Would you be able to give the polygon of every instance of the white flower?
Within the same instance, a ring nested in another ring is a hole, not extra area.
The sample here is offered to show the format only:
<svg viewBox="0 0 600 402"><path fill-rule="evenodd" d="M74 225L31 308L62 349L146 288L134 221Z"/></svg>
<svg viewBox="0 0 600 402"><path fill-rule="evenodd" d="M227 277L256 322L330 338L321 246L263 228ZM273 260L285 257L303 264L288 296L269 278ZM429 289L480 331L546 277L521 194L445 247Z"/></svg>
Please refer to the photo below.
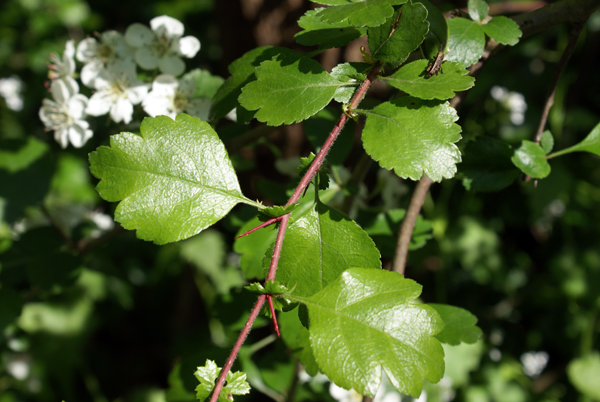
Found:
<svg viewBox="0 0 600 402"><path fill-rule="evenodd" d="M115 31L108 31L101 34L97 34L97 38L87 38L80 42L77 48L77 59L85 64L81 72L81 79L84 84L89 87L93 87L95 78L109 65L119 64L123 64L122 68L135 67L133 59L133 49L128 46L124 39L123 35Z"/></svg>
<svg viewBox="0 0 600 402"><path fill-rule="evenodd" d="M208 98L192 98L196 87L196 82L192 77L188 77L177 80L173 75L162 74L157 77L152 84L152 89L142 103L143 109L152 117L159 115L165 115L174 119L178 113L184 112L197 117L203 120L207 120L211 102Z"/></svg>
<svg viewBox="0 0 600 402"><path fill-rule="evenodd" d="M73 76L75 72L75 60L74 62L75 49L73 39L66 42L65 51L61 57L54 53L50 55L49 71L48 75L51 80L54 81L58 79L63 80L68 87L70 92L74 94L79 93L79 87Z"/></svg>
<svg viewBox="0 0 600 402"><path fill-rule="evenodd" d="M526 375L530 377L535 378L539 376L543 371L547 365L549 360L549 356L547 352L543 351L539 352L528 352L524 353L521 357L521 361L523 365L523 370Z"/></svg>
<svg viewBox="0 0 600 402"><path fill-rule="evenodd" d="M329 390L331 396L338 401L343 402L361 402L364 397L352 389L350 390L346 390L331 382ZM381 384L375 397L372 401L377 402L401 402L400 394L395 391L388 392L387 383L390 383L387 379Z"/></svg>
<svg viewBox="0 0 600 402"><path fill-rule="evenodd" d="M155 18L150 21L151 30L143 24L135 23L128 27L125 36L126 42L131 46L136 48L135 55L135 59L139 66L148 70L152 70L159 68L161 72L177 76L183 73L185 69L185 65L181 58L183 56L190 58L194 57L200 48L200 43L198 39L192 36L182 37L184 30L183 24L179 21L171 17L165 16L161 16Z"/></svg>
<svg viewBox="0 0 600 402"><path fill-rule="evenodd" d="M6 78L0 78L0 94L5 100L6 104L8 108L14 111L21 111L23 108L23 98L21 94L23 88L23 84L19 77L13 75L13 76Z"/></svg>
<svg viewBox="0 0 600 402"><path fill-rule="evenodd" d="M57 142L65 149L69 142L75 147L79 148L85 144L92 136L93 132L88 129L89 125L84 119L85 115L85 110L88 100L85 96L73 92L64 80L54 80L51 85L51 90L54 100L44 99L43 104L39 112L39 116L47 129L54 131L54 136Z"/></svg>
<svg viewBox="0 0 600 402"><path fill-rule="evenodd" d="M509 91L506 88L498 86L493 86L491 89L491 96L505 107L509 111L511 123L515 125L520 125L524 123L525 117L525 112L527 109L527 104L524 97L521 93Z"/></svg>
<svg viewBox="0 0 600 402"><path fill-rule="evenodd" d="M98 116L109 113L113 121L129 123L131 121L133 112L133 105L139 104L146 95L148 91L147 85L137 79L134 68L125 68L121 65L113 65L102 71L94 81L97 92L92 95L87 106L86 111L89 115Z"/></svg>

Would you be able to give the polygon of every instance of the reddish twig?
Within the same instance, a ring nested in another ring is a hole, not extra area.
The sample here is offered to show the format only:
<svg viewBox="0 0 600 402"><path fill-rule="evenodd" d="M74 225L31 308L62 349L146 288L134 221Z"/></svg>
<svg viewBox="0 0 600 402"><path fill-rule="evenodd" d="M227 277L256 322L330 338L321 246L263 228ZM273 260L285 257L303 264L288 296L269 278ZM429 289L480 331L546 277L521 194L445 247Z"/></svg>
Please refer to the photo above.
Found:
<svg viewBox="0 0 600 402"><path fill-rule="evenodd" d="M281 220L283 216L279 216L279 217L272 218L261 224L255 227L236 237L236 239L246 236L264 227L266 227Z"/></svg>
<svg viewBox="0 0 600 402"><path fill-rule="evenodd" d="M298 201L304 190L310 183L314 176L321 167L328 152L340 133L348 118L347 113L342 113L340 118L323 145L323 146L308 169L285 206L288 206ZM226 362L219 376L211 397L210 402L216 402L225 382L226 376L229 371L257 316L264 303L270 295L260 295ZM268 272L265 282L274 280L289 219L289 213L280 217L280 223ZM357 107L380 70L381 63L375 63L368 75L354 95L347 109L351 111ZM278 329L275 319L275 313L273 308L272 312L277 333Z"/></svg>
<svg viewBox="0 0 600 402"><path fill-rule="evenodd" d="M270 295L267 295L267 299L272 317L274 324L274 328L278 337L280 337L280 332L279 330L274 308L272 299L272 295L268 294Z"/></svg>

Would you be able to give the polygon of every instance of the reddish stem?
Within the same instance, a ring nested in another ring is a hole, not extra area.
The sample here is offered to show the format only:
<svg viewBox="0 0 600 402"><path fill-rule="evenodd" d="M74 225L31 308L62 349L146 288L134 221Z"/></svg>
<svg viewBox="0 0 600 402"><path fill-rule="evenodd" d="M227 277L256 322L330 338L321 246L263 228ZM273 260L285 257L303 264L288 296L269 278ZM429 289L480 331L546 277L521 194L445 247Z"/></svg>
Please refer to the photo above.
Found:
<svg viewBox="0 0 600 402"><path fill-rule="evenodd" d="M255 227L236 237L236 239L238 239L247 235L261 228L266 227L276 222L281 220L283 218L280 216L278 217L272 218L261 224Z"/></svg>
<svg viewBox="0 0 600 402"><path fill-rule="evenodd" d="M274 328L278 337L281 337L280 334L276 317L274 306L273 307L272 295L268 294L270 295L267 295L267 299L272 316L272 317L274 324Z"/></svg>
<svg viewBox="0 0 600 402"><path fill-rule="evenodd" d="M347 120L349 116L343 113L309 168L303 177L285 206L288 206L298 201L304 190L310 183L315 174L321 167L326 156ZM251 327L264 303L268 298L271 304L270 295L260 295L256 304L253 309L220 374L211 397L210 402L216 402L221 391L227 375ZM265 281L274 281L275 276L287 227L289 220L289 213L280 217L280 223L271 260L269 270ZM347 109L351 111L357 107L363 98L371 84L379 72L381 64L379 62L374 64L368 75L354 95ZM279 335L278 327L276 322L274 310L270 303L272 311L276 331ZM259 226L264 228L265 224Z"/></svg>

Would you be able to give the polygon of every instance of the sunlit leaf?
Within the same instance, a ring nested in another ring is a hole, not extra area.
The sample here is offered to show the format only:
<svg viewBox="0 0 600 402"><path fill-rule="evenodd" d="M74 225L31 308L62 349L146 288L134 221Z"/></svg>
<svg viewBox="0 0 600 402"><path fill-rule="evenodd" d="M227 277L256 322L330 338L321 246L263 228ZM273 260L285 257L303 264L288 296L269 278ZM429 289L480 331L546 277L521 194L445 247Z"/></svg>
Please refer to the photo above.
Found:
<svg viewBox="0 0 600 402"><path fill-rule="evenodd" d="M367 112L367 118L362 137L364 147L368 154L382 166L387 169L393 169L398 176L418 181L424 173L434 181L440 181L444 178L452 178L456 172L456 165L461 159L460 152L454 143L460 139L461 127L454 123L458 119L455 109L451 108L448 103L441 103L437 101L426 101L411 97L405 97L383 103Z"/></svg>
<svg viewBox="0 0 600 402"><path fill-rule="evenodd" d="M549 175L551 169L546 157L546 153L541 147L541 146L532 141L524 140L519 148L515 150L511 159L514 165L520 169L524 173L534 178L541 179Z"/></svg>
<svg viewBox="0 0 600 402"><path fill-rule="evenodd" d="M115 210L115 219L127 229L136 229L139 238L161 244L181 240L194 235L221 219L239 202L255 205L242 195L236 176L224 146L210 125L196 118L180 114L175 121L165 116L144 119L140 128L141 134L123 133L111 137L110 147L102 146L90 154L90 168L93 175L100 179L97 189L102 198L111 202L121 201Z"/></svg>
<svg viewBox="0 0 600 402"><path fill-rule="evenodd" d="M356 223L340 212L319 202L311 210L288 227L283 245L276 276L276 280L289 288L294 288L294 295L307 296L312 295L320 290L346 270L350 268L359 267L377 269L381 267L379 252L370 238Z"/></svg>
<svg viewBox="0 0 600 402"><path fill-rule="evenodd" d="M487 3L483 0L468 0L468 11L469 15L474 21L481 22L487 17L489 8Z"/></svg>
<svg viewBox="0 0 600 402"><path fill-rule="evenodd" d="M584 140L577 144L566 149L558 151L551 155L556 156L561 155L573 152L577 152L582 151L592 153L600 157L600 123L593 128L593 129Z"/></svg>
<svg viewBox="0 0 600 402"><path fill-rule="evenodd" d="M482 26L485 33L494 40L501 44L513 46L519 42L519 38L522 36L522 32L516 22L511 19L504 16L495 16L486 24Z"/></svg>
<svg viewBox="0 0 600 402"><path fill-rule="evenodd" d="M255 71L257 80L249 83L242 90L239 100L242 106L249 110L257 110L255 117L260 121L275 126L297 122L301 121L315 114L329 103L333 97L338 87L346 85L329 75L317 61L307 58L298 58L294 56L283 55L275 59L263 62Z"/></svg>
<svg viewBox="0 0 600 402"><path fill-rule="evenodd" d="M420 285L396 273L383 270L369 270L355 268L346 271L322 290L310 298L296 298L308 307L310 320L310 338L313 352L320 369L336 384L347 389L353 388L361 394L374 396L378 389L383 371L399 392L417 397L421 393L423 378L431 382L438 382L444 374L443 350L438 340L432 337L443 329L443 323L436 311L425 305L413 303L422 291Z"/></svg>
<svg viewBox="0 0 600 402"><path fill-rule="evenodd" d="M194 375L200 383L196 388L196 396L199 401L205 401L211 394L221 370L213 360L206 360L205 366L196 368ZM229 371L226 377L226 384L222 389L217 400L219 402L230 402L234 400L233 395L244 395L250 393L250 387L246 380L246 374L242 372L233 372Z"/></svg>
<svg viewBox="0 0 600 402"><path fill-rule="evenodd" d="M448 21L449 32L448 47L448 51L446 55L446 60L453 61L463 65L464 67L468 67L478 61L482 56L485 44L485 35L482 27L477 22L468 20L463 18L453 18Z"/></svg>
<svg viewBox="0 0 600 402"><path fill-rule="evenodd" d="M349 27L344 22L334 23L325 22L321 20L319 13L322 9L308 10L307 13L298 20L298 25L304 30L297 33L294 37L297 42L306 46L319 45L323 49L343 46L356 39L366 34L366 29L362 28Z"/></svg>
<svg viewBox="0 0 600 402"><path fill-rule="evenodd" d="M405 4L409 0L311 0L311 1L332 6L321 10L315 15L322 20L329 23L342 23L352 27L374 27L382 24L394 13L393 5Z"/></svg>
<svg viewBox="0 0 600 402"><path fill-rule="evenodd" d="M549 130L545 130L542 135L541 139L540 144L546 153L547 154L551 152L554 146L554 138L552 134Z"/></svg>
<svg viewBox="0 0 600 402"><path fill-rule="evenodd" d="M475 325L477 322L477 318L467 310L454 306L442 304L427 304L436 310L444 322L444 329L435 336L440 342L452 345L456 345L460 343L466 343L471 344L476 342L481 337L482 333L481 329Z"/></svg>
<svg viewBox="0 0 600 402"><path fill-rule="evenodd" d="M403 91L412 96L422 99L430 100L434 99L443 100L448 99L454 96L455 92L467 90L473 86L475 78L465 75L469 72L461 65L454 62L444 62L440 73L427 78L425 71L429 63L427 60L417 60L405 65L389 77L383 77L381 78L394 87Z"/></svg>

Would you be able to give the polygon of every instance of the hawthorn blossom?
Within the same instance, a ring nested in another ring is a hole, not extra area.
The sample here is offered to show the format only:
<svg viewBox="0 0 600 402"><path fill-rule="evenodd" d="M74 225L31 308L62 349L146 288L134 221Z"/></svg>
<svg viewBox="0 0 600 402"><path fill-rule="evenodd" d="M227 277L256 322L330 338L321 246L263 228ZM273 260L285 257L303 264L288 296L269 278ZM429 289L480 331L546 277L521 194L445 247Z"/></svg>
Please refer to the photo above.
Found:
<svg viewBox="0 0 600 402"><path fill-rule="evenodd" d="M525 112L527 109L527 104L524 97L521 93L510 91L503 87L497 86L493 86L491 89L491 94L494 99L502 104L510 113L510 121L515 125L520 125L524 123L525 117Z"/></svg>
<svg viewBox="0 0 600 402"><path fill-rule="evenodd" d="M49 71L48 75L52 81L61 80L69 87L69 91L73 94L79 93L79 87L73 76L76 68L74 59L75 51L74 41L69 39L66 43L65 50L62 57L54 53L50 55Z"/></svg>
<svg viewBox="0 0 600 402"><path fill-rule="evenodd" d="M172 75L162 74L157 77L152 84L152 89L144 99L142 103L143 109L152 117L159 115L165 115L174 119L177 114L183 112L207 120L211 102L208 98L192 98L196 88L196 81L191 77L186 77L179 80Z"/></svg>
<svg viewBox="0 0 600 402"><path fill-rule="evenodd" d="M18 77L13 75L13 76L6 78L0 78L0 96L4 98L8 108L14 111L21 111L23 108L23 98L21 93L23 88L23 83Z"/></svg>
<svg viewBox="0 0 600 402"><path fill-rule="evenodd" d="M134 50L128 46L122 34L115 31L108 31L101 34L97 34L97 38L89 37L80 42L78 46L76 55L77 59L85 64L81 72L81 79L84 84L89 87L94 87L94 81L103 70L108 66L117 64L121 64L121 68L135 68L135 65L132 54Z"/></svg>
<svg viewBox="0 0 600 402"><path fill-rule="evenodd" d="M200 48L200 43L198 39L192 36L182 37L184 30L184 26L180 21L168 16L159 16L150 21L151 30L143 24L135 23L127 28L125 35L125 40L128 44L136 49L134 57L138 65L144 69L153 70L157 68L163 73L177 76L181 74L185 71L185 64L181 58L182 56L190 58L194 57Z"/></svg>
<svg viewBox="0 0 600 402"><path fill-rule="evenodd" d="M86 106L89 100L83 95L72 91L67 82L61 79L57 79L52 82L51 89L53 100L47 99L42 100L43 105L40 109L39 116L45 126L49 130L54 131L54 136L56 140L62 148L66 148L69 142L76 148L82 147L92 136L93 132L88 129L89 123L84 119Z"/></svg>
<svg viewBox="0 0 600 402"><path fill-rule="evenodd" d="M121 65L114 65L108 67L99 74L94 81L94 85L97 91L91 96L85 112L93 116L99 116L109 113L112 120L118 123L123 122L127 124L131 121L133 112L133 105L139 104L148 92L148 86L136 78L135 69L125 67Z"/></svg>

